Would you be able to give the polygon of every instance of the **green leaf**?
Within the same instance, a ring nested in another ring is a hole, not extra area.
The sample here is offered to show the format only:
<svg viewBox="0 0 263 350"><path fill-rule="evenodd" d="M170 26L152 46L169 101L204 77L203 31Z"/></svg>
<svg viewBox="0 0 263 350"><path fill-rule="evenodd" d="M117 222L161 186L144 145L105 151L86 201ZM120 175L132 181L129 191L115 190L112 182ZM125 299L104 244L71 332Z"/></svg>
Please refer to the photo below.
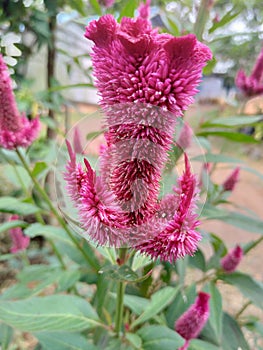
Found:
<svg viewBox="0 0 263 350"><path fill-rule="evenodd" d="M220 350L222 349L208 342L198 339L193 339L192 341L191 339L190 345L188 349L189 350Z"/></svg>
<svg viewBox="0 0 263 350"><path fill-rule="evenodd" d="M24 228L28 226L29 225L25 222L20 220L13 220L11 221L5 222L1 224L0 225L0 233L4 232L12 228L19 227Z"/></svg>
<svg viewBox="0 0 263 350"><path fill-rule="evenodd" d="M137 315L141 315L148 306L150 301L148 299L134 295L125 294L124 299L124 305L130 309L133 310L131 311Z"/></svg>
<svg viewBox="0 0 263 350"><path fill-rule="evenodd" d="M219 275L219 278L225 282L229 284L233 285L238 288L241 293L258 307L262 309L263 309L263 285L248 275L240 272L234 272L234 273L222 275Z"/></svg>
<svg viewBox="0 0 263 350"><path fill-rule="evenodd" d="M217 63L217 61L214 55L213 58L209 61L208 62L204 68L203 69L203 74L206 75L210 75L212 72Z"/></svg>
<svg viewBox="0 0 263 350"><path fill-rule="evenodd" d="M32 204L22 202L21 200L11 197L1 197L0 200L0 212L10 213L19 215L24 216L32 214L34 214L40 211L40 208Z"/></svg>
<svg viewBox="0 0 263 350"><path fill-rule="evenodd" d="M131 328L133 328L138 325L148 320L159 313L169 305L175 297L178 292L180 288L180 286L176 286L178 287L166 287L162 289L161 289L154 294L152 296L150 301L148 305L142 314L132 323Z"/></svg>
<svg viewBox="0 0 263 350"><path fill-rule="evenodd" d="M75 269L71 269L73 270L63 271L63 272L57 280L57 287L56 292L60 292L65 291L72 287L79 281L81 276L80 271L79 271Z"/></svg>
<svg viewBox="0 0 263 350"><path fill-rule="evenodd" d="M54 226L48 225L43 225L38 223L34 223L26 228L24 231L26 235L32 238L41 235L49 239L61 241L70 245L73 245L72 241L69 239L66 233L62 228Z"/></svg>
<svg viewBox="0 0 263 350"><path fill-rule="evenodd" d="M4 168L4 174L5 176L8 180L11 183L17 188L22 186L28 189L32 183L32 181L30 177L26 171L22 166L18 165L13 165L6 164Z"/></svg>
<svg viewBox="0 0 263 350"><path fill-rule="evenodd" d="M37 162L35 165L33 170L32 173L33 176L36 177L49 167L47 165L45 162Z"/></svg>
<svg viewBox="0 0 263 350"><path fill-rule="evenodd" d="M100 130L98 131L94 131L87 134L86 137L87 140L91 140L96 138L105 132L105 130Z"/></svg>
<svg viewBox="0 0 263 350"><path fill-rule="evenodd" d="M209 34L213 33L216 29L220 28L227 24L237 17L241 12L243 10L234 11L234 9L230 10L232 11L226 12L226 13L219 22L214 22L212 26L209 30Z"/></svg>
<svg viewBox="0 0 263 350"><path fill-rule="evenodd" d="M150 264L152 261L148 256L144 255L137 251L134 256L133 258L132 265L132 270L136 271L137 270Z"/></svg>
<svg viewBox="0 0 263 350"><path fill-rule="evenodd" d="M197 156L190 159L193 161L196 161L210 163L243 163L240 159L228 156L222 154L218 154L206 153L207 154Z"/></svg>
<svg viewBox="0 0 263 350"><path fill-rule="evenodd" d="M95 311L87 301L78 297L70 295L51 295L53 296L35 297L24 300L14 301L0 301L0 320L22 331L34 332L45 331L51 332L60 331L76 332L92 328L99 326L98 317Z"/></svg>
<svg viewBox="0 0 263 350"><path fill-rule="evenodd" d="M237 212L229 211L224 210L219 208L204 206L202 213L202 216L208 218L206 219L212 220L217 219L225 222L226 223L236 227L240 228L249 232L263 234L263 221L255 217L245 215Z"/></svg>
<svg viewBox="0 0 263 350"><path fill-rule="evenodd" d="M238 350L236 349L248 350L250 349L238 324L229 314L225 313L224 312L223 319L223 328L222 345L222 349L225 350Z"/></svg>
<svg viewBox="0 0 263 350"><path fill-rule="evenodd" d="M234 142L249 143L259 143L259 141L257 140L252 136L236 132L222 131L207 130L205 131L199 132L198 131L197 136L205 136L203 137L212 136L216 136L224 138L230 140Z"/></svg>
<svg viewBox="0 0 263 350"><path fill-rule="evenodd" d="M99 15L101 15L102 11L101 13L101 8L97 0L89 0L89 1L93 8L95 12Z"/></svg>
<svg viewBox="0 0 263 350"><path fill-rule="evenodd" d="M1 350L8 350L10 342L12 341L13 333L13 329L9 326L5 324L1 323L0 324L0 345Z"/></svg>
<svg viewBox="0 0 263 350"><path fill-rule="evenodd" d="M169 329L169 328L164 326L150 325L151 326L146 326L142 328L137 332L142 339L143 343L143 350L166 350L177 349L183 345L184 341L182 337L177 333L173 330Z"/></svg>
<svg viewBox="0 0 263 350"><path fill-rule="evenodd" d="M254 124L262 120L262 116L235 116L233 117L229 117L217 118L210 120L206 122L201 125L202 128L221 127L240 127L248 125Z"/></svg>
<svg viewBox="0 0 263 350"><path fill-rule="evenodd" d="M136 0L129 0L123 4L122 9L118 18L118 22L119 21L124 17L134 17L134 13L136 9L138 6L138 1Z"/></svg>
<svg viewBox="0 0 263 350"><path fill-rule="evenodd" d="M142 345L142 341L140 337L138 337L140 336L134 333L126 333L126 338L129 342L135 349L139 349L140 350Z"/></svg>
<svg viewBox="0 0 263 350"><path fill-rule="evenodd" d="M209 300L210 308L210 315L207 323L202 331L201 336L215 344L216 341L216 345L220 345L222 333L222 319L223 315L222 310L222 298L220 293L214 283L210 282L212 283L207 284L204 289L205 292L210 294L210 302Z"/></svg>
<svg viewBox="0 0 263 350"><path fill-rule="evenodd" d="M82 15L80 16L85 16L86 14L86 10L85 12L86 7L86 3L83 2L83 0L69 0L69 4L71 8L76 10L77 11Z"/></svg>
<svg viewBox="0 0 263 350"><path fill-rule="evenodd" d="M194 255L195 256L189 256L188 259L189 264L194 267L201 270L201 271L205 272L206 270L206 263L205 258L203 253L199 248Z"/></svg>
<svg viewBox="0 0 263 350"><path fill-rule="evenodd" d="M85 337L79 333L53 332L39 332L32 334L37 338L41 344L43 350L82 350L86 349L91 350L99 350L97 347L87 341Z"/></svg>

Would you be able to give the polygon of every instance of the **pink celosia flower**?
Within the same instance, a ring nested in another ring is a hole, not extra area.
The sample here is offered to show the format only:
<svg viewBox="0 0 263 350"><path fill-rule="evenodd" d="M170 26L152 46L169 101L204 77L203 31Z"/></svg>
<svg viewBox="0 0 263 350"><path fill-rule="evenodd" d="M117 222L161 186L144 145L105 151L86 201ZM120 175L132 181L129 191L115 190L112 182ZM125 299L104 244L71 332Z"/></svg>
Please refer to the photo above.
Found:
<svg viewBox="0 0 263 350"><path fill-rule="evenodd" d="M180 132L177 143L179 147L183 149L184 150L189 147L190 147L192 141L193 133L191 127L185 122Z"/></svg>
<svg viewBox="0 0 263 350"><path fill-rule="evenodd" d="M0 55L0 124L0 146L1 146L7 149L14 149L17 147L28 147L34 140L37 136L40 128L39 119L35 118L31 121L23 116L21 117L16 105L15 99L13 93L11 86L11 80L9 76L7 68L2 56Z"/></svg>
<svg viewBox="0 0 263 350"><path fill-rule="evenodd" d="M96 82L101 98L101 105L106 117L105 122L107 129L105 136L107 144L100 154L100 177L97 177L86 160L87 171L75 163L75 156L69 148L70 158L65 176L69 193L79 208L80 220L85 228L93 232L89 235L99 243L107 242L114 245L125 242L156 258L173 261L180 257L194 252L201 236L195 230L198 223L194 210L197 191L195 178L191 173L187 157L185 173L179 181L179 189L175 189L175 194L167 196L163 200L158 200L161 176L167 159L167 153L173 141L173 134L177 119L192 101L201 77L202 68L211 57L211 51L204 45L197 41L193 34L178 39L168 34L158 34L147 20L140 17L136 19L124 18L119 25L112 15L106 15L90 23L86 30L86 37L94 42L92 57Z"/></svg>
<svg viewBox="0 0 263 350"><path fill-rule="evenodd" d="M173 216L164 229L164 230L156 234L156 236L137 246L140 251L149 255L154 259L159 258L164 261L170 261L171 263L183 257L187 254L192 255L196 251L198 242L201 240L201 235L196 229L199 224L196 212L196 201L198 193L197 182L196 177L191 173L188 159L185 156L185 171L182 176L178 179L178 188L174 187L174 191L176 192L176 198L174 198L178 204L177 209Z"/></svg>
<svg viewBox="0 0 263 350"><path fill-rule="evenodd" d="M22 230L20 227L16 227L9 230L10 235L12 242L12 246L10 250L11 253L16 253L24 250L28 247L30 243L30 239L29 237L24 235ZM19 219L18 215L13 215L10 217L10 221L18 220Z"/></svg>
<svg viewBox="0 0 263 350"><path fill-rule="evenodd" d="M199 292L197 297L193 305L191 305L189 309L179 317L179 318L175 323L175 331L181 335L186 341L185 345L178 350L185 350L188 348L190 340L198 336L205 325L209 317L209 303L210 295L204 292Z"/></svg>
<svg viewBox="0 0 263 350"><path fill-rule="evenodd" d="M236 85L241 91L245 96L250 97L262 94L263 92L263 49L262 49L258 57L252 72L250 76L246 76L245 72L243 70L239 70L236 77Z"/></svg>
<svg viewBox="0 0 263 350"><path fill-rule="evenodd" d="M80 132L78 127L76 127L74 128L73 141L73 148L75 152L81 154L83 153L83 149L82 145Z"/></svg>
<svg viewBox="0 0 263 350"><path fill-rule="evenodd" d="M148 19L150 14L150 8L151 0L146 0L146 2L145 3L141 3L138 9L139 13L139 16L144 19Z"/></svg>
<svg viewBox="0 0 263 350"><path fill-rule="evenodd" d="M240 167L236 167L226 180L224 182L222 185L224 191L233 191L235 187L239 180L240 174Z"/></svg>
<svg viewBox="0 0 263 350"><path fill-rule="evenodd" d="M116 1L114 0L98 0L99 4L107 8L111 7L114 3Z"/></svg>
<svg viewBox="0 0 263 350"><path fill-rule="evenodd" d="M221 259L221 266L225 272L226 272L230 273L235 271L238 265L241 261L243 257L243 249L238 245L233 249L225 256Z"/></svg>

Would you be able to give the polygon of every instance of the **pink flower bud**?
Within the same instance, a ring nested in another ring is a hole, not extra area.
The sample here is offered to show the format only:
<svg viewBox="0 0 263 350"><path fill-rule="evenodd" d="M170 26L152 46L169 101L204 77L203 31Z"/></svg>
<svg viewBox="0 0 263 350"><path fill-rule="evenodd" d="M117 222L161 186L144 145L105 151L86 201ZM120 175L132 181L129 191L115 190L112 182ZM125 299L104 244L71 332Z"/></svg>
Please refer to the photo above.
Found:
<svg viewBox="0 0 263 350"><path fill-rule="evenodd" d="M83 153L83 149L82 145L81 140L80 132L78 127L75 127L74 131L73 140L73 148L75 152L81 154Z"/></svg>
<svg viewBox="0 0 263 350"><path fill-rule="evenodd" d="M0 55L0 146L1 146L7 149L14 149L17 147L28 147L34 140L37 136L40 128L39 119L35 118L30 121L25 116L20 116L12 89L11 85L11 81L6 64L5 63L1 54Z"/></svg>
<svg viewBox="0 0 263 350"><path fill-rule="evenodd" d="M181 335L186 341L186 343L182 349L180 350L187 349L188 344L189 340L197 337L205 325L209 317L209 303L210 295L204 292L199 292L194 304L191 305L190 308L183 313L175 323L175 331Z"/></svg>
<svg viewBox="0 0 263 350"><path fill-rule="evenodd" d="M146 0L146 3L141 3L138 9L139 13L139 17L143 18L144 19L148 19L148 18L150 14L150 6L151 0Z"/></svg>
<svg viewBox="0 0 263 350"><path fill-rule="evenodd" d="M12 245L10 251L12 253L16 253L24 250L28 247L30 243L30 239L29 237L24 235L22 230L20 227L16 227L9 230L10 236L12 241ZM10 217L10 221L18 220L19 219L18 215L13 215Z"/></svg>
<svg viewBox="0 0 263 350"><path fill-rule="evenodd" d="M180 132L179 137L177 142L178 146L182 148L184 150L189 147L190 147L192 140L193 133L191 127L185 122Z"/></svg>
<svg viewBox="0 0 263 350"><path fill-rule="evenodd" d="M223 186L224 191L233 191L236 185L239 180L240 172L240 167L236 167L226 180L224 182L222 186Z"/></svg>
<svg viewBox="0 0 263 350"><path fill-rule="evenodd" d="M221 262L221 267L222 267L224 271L230 273L235 271L238 265L242 259L243 255L243 250L238 244L234 249L230 251L227 255L222 258L220 264Z"/></svg>

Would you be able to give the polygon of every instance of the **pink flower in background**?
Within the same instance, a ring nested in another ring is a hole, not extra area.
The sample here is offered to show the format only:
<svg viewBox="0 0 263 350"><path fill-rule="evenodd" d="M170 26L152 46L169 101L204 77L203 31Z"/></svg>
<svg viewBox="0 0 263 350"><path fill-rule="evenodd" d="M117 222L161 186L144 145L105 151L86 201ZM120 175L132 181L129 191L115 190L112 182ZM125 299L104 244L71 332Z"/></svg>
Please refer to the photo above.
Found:
<svg viewBox="0 0 263 350"><path fill-rule="evenodd" d="M145 3L141 3L138 9L139 13L139 17L143 18L144 19L148 19L150 14L150 8L151 0L146 0L146 2Z"/></svg>
<svg viewBox="0 0 263 350"><path fill-rule="evenodd" d="M221 266L225 272L226 272L230 273L235 271L238 265L241 261L243 257L243 249L238 245L233 249L225 256L221 259Z"/></svg>
<svg viewBox="0 0 263 350"><path fill-rule="evenodd" d="M202 68L212 56L208 47L198 41L194 35L176 38L168 34L159 34L146 19L140 17L135 19L123 18L119 25L112 15L105 15L96 21L92 21L86 29L86 37L94 42L92 58L96 83L101 99L100 103L103 109L107 131L105 135L106 145L100 153L100 177L96 175L86 160L86 171L80 165L75 163L75 156L70 149L70 157L65 176L68 183L68 192L77 203L81 222L91 238L101 244L106 243L116 245L126 243L155 258L171 261L195 251L201 235L195 230L198 224L195 205L197 192L195 176L191 174L188 160L185 158L186 171L178 181L179 187L173 195L169 195L160 200L159 196L161 176L167 159L167 154L173 141L173 135L177 120L192 101L201 78Z"/></svg>
<svg viewBox="0 0 263 350"><path fill-rule="evenodd" d="M263 93L263 49L262 49L258 57L252 72L250 76L246 76L245 72L243 70L239 70L237 74L235 82L236 82L236 86L240 89L243 94L248 97L251 97L259 95Z"/></svg>
<svg viewBox="0 0 263 350"><path fill-rule="evenodd" d="M204 292L199 292L197 297L193 305L191 305L189 309L179 317L179 318L175 323L175 331L181 335L186 341L185 345L178 350L185 350L188 348L190 340L196 338L200 333L208 320L210 311L209 304L210 295Z"/></svg>
<svg viewBox="0 0 263 350"><path fill-rule="evenodd" d="M81 135L78 127L76 127L74 128L73 141L73 148L76 153L82 154L83 152L83 148L81 140Z"/></svg>
<svg viewBox="0 0 263 350"><path fill-rule="evenodd" d="M30 243L30 239L29 237L24 235L22 230L20 227L16 227L9 230L9 233L12 241L12 245L10 251L12 253L16 253L24 250L28 247ZM19 218L19 216L17 215L13 215L10 217L10 221L18 220Z"/></svg>
<svg viewBox="0 0 263 350"><path fill-rule="evenodd" d="M193 132L190 126L185 122L181 130L180 131L179 137L177 142L178 146L184 150L189 147L190 147L192 141L193 133Z"/></svg>
<svg viewBox="0 0 263 350"><path fill-rule="evenodd" d="M25 116L21 116L17 108L14 96L11 85L11 79L10 79L6 64L4 62L2 55L0 54L0 123L0 146L7 149L14 149L17 147L28 147L36 138L39 132L40 126L39 119L35 118L30 121Z"/></svg>
<svg viewBox="0 0 263 350"><path fill-rule="evenodd" d="M239 180L240 174L240 167L236 167L226 180L224 182L222 185L224 191L233 191L235 187Z"/></svg>

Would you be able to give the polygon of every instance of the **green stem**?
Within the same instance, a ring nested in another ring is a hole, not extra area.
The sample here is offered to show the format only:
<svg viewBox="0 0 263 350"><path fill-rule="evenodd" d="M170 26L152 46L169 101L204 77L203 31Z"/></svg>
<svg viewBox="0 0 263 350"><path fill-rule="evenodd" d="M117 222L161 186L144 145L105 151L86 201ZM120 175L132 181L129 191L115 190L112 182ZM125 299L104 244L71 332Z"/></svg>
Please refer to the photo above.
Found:
<svg viewBox="0 0 263 350"><path fill-rule="evenodd" d="M120 337L122 331L123 325L123 320L124 300L124 296L126 284L122 281L120 281L119 283L118 281L117 294L117 303L116 307L115 324L115 331L117 335L117 337ZM126 260L127 248L120 248L118 251L119 258L120 264L124 264Z"/></svg>
<svg viewBox="0 0 263 350"><path fill-rule="evenodd" d="M19 149L16 149L16 152L20 160L33 182L38 192L42 197L48 206L50 210L56 218L59 223L66 232L69 237L71 240L81 253L89 265L96 271L98 270L98 266L97 265L93 260L85 251L78 240L72 233L64 220L53 205L49 198L47 194L42 188L39 184L38 182L33 175L29 167Z"/></svg>
<svg viewBox="0 0 263 350"><path fill-rule="evenodd" d="M121 281L118 283L117 296L117 305L115 321L115 332L119 338L122 330L123 317L123 313L124 303L123 304L124 298L125 286L125 282Z"/></svg>
<svg viewBox="0 0 263 350"><path fill-rule="evenodd" d="M261 237L253 242L253 245L252 243L246 251L245 254L247 255L249 251L253 249L259 244L263 241L263 236L261 236Z"/></svg>
<svg viewBox="0 0 263 350"><path fill-rule="evenodd" d="M237 313L235 316L235 319L238 319L245 310L246 310L248 306L252 304L251 301L249 301L245 303L242 307Z"/></svg>

